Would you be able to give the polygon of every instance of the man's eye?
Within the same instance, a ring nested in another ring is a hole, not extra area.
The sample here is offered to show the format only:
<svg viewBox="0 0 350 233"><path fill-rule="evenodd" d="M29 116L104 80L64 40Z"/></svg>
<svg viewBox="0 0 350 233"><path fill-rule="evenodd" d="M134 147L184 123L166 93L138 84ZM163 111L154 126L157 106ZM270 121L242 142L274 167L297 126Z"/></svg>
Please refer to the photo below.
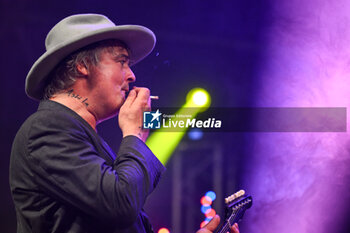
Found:
<svg viewBox="0 0 350 233"><path fill-rule="evenodd" d="M126 63L126 62L127 61L123 60L118 61L123 65Z"/></svg>

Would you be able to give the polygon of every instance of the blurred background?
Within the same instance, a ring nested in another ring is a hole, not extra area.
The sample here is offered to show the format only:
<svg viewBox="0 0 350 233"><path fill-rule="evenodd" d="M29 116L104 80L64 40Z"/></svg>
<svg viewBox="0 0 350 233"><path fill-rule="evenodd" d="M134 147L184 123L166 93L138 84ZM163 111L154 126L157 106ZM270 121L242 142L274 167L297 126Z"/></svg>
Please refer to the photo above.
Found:
<svg viewBox="0 0 350 233"><path fill-rule="evenodd" d="M0 232L16 232L16 218L8 183L9 161L12 142L18 129L25 119L37 109L38 103L28 98L24 92L24 81L27 73L34 62L45 51L44 42L46 34L59 21L69 15L79 13L98 13L106 15L117 24L138 24L150 28L157 35L157 45L148 58L132 68L138 80L135 85L150 87L152 95L159 95L160 99L152 103L153 107L180 107L185 103L187 93L194 87L204 88L211 94L211 107L348 107L350 103L350 15L350 2L346 0L308 0L225 0L216 2L195 0L187 1L118 1L66 0L56 1L0 0L1 87L0 96L1 147L0 174L1 187ZM210 190L217 194L212 206L218 214L224 217L223 198L240 189L245 189L254 199L253 207L247 211L240 225L241 233L297 233L350 232L349 218L350 214L350 140L348 132L336 133L290 133L239 133L206 133L195 140L186 134L167 163L167 171L155 192L150 196L145 207L156 232L163 227L174 233L195 232L206 217L201 211L201 198ZM102 123L97 130L116 152L122 137L115 118Z"/></svg>

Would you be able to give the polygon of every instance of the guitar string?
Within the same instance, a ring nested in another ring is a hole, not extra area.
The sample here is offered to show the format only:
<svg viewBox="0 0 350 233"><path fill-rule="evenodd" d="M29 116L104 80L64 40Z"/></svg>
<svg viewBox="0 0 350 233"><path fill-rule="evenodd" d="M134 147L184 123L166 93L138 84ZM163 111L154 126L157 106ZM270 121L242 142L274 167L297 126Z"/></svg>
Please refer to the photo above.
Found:
<svg viewBox="0 0 350 233"><path fill-rule="evenodd" d="M221 230L217 233L225 233L229 231L230 227L231 224L231 226L235 223L233 222L231 223L232 220L234 220L234 218L236 218L239 213L243 211L244 208L240 208L240 209L229 217L228 220ZM241 207L245 207L246 206L245 204Z"/></svg>
<svg viewBox="0 0 350 233"><path fill-rule="evenodd" d="M231 221L234 216L235 219L236 215L237 212L234 213L236 214L231 214L231 215L228 219L228 220L223 228L220 232L221 233L225 233L229 231L231 223Z"/></svg>
<svg viewBox="0 0 350 233"><path fill-rule="evenodd" d="M231 225L232 226L234 223L234 221L233 221L237 216L241 211L242 213L243 208L241 208L236 212L234 213L236 214L231 214L231 215L228 219L227 223L225 225L219 233L225 233L229 231Z"/></svg>

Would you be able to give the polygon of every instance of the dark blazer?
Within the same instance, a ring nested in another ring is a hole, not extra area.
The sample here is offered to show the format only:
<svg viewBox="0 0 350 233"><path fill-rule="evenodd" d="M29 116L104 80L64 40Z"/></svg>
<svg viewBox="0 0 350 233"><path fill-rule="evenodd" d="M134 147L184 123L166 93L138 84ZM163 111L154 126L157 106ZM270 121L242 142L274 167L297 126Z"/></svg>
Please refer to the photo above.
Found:
<svg viewBox="0 0 350 233"><path fill-rule="evenodd" d="M151 228L148 220L142 209L147 197L153 190L157 184L164 167L141 140L133 136L123 137L117 157L107 144L97 134L88 123L73 111L58 103L51 101L42 101L39 106L38 111L28 118L17 133L13 144L10 165L10 185L17 215L17 232L124 232L150 232Z"/></svg>

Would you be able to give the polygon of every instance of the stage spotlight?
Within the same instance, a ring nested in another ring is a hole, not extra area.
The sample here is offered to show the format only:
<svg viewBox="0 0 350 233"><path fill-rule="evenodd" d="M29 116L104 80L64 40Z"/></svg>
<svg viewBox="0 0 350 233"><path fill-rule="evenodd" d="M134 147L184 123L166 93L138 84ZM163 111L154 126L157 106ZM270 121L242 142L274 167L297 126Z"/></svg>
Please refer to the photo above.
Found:
<svg viewBox="0 0 350 233"><path fill-rule="evenodd" d="M211 191L209 191L204 195L208 197L213 201L216 199L216 195L215 192Z"/></svg>
<svg viewBox="0 0 350 233"><path fill-rule="evenodd" d="M170 233L170 231L166 228L163 228L159 229L158 233Z"/></svg>
<svg viewBox="0 0 350 233"><path fill-rule="evenodd" d="M197 141L195 140L200 140L203 136L203 132L199 129L193 129L188 132L188 137L192 140Z"/></svg>
<svg viewBox="0 0 350 233"><path fill-rule="evenodd" d="M203 206L210 206L212 203L212 199L211 198L207 196L203 196L201 199L201 201L200 201Z"/></svg>
<svg viewBox="0 0 350 233"><path fill-rule="evenodd" d="M201 88L193 88L187 95L186 99L188 106L186 107L194 107L201 108L200 111L201 112L205 110L209 107L211 102L211 98L209 94L205 89Z"/></svg>
<svg viewBox="0 0 350 233"><path fill-rule="evenodd" d="M216 211L213 209L211 209L209 210L205 213L206 218L207 217L208 218L212 218L216 215Z"/></svg>
<svg viewBox="0 0 350 233"><path fill-rule="evenodd" d="M209 205L202 205L201 208L201 212L204 214L211 209L211 206Z"/></svg>
<svg viewBox="0 0 350 233"><path fill-rule="evenodd" d="M205 215L206 219L201 223L201 226L206 224L207 223L216 215L216 211L211 207L212 201L216 199L216 195L215 192L211 191L209 191L205 194L206 195L202 197L200 203L201 201L202 206L201 207L201 212Z"/></svg>

